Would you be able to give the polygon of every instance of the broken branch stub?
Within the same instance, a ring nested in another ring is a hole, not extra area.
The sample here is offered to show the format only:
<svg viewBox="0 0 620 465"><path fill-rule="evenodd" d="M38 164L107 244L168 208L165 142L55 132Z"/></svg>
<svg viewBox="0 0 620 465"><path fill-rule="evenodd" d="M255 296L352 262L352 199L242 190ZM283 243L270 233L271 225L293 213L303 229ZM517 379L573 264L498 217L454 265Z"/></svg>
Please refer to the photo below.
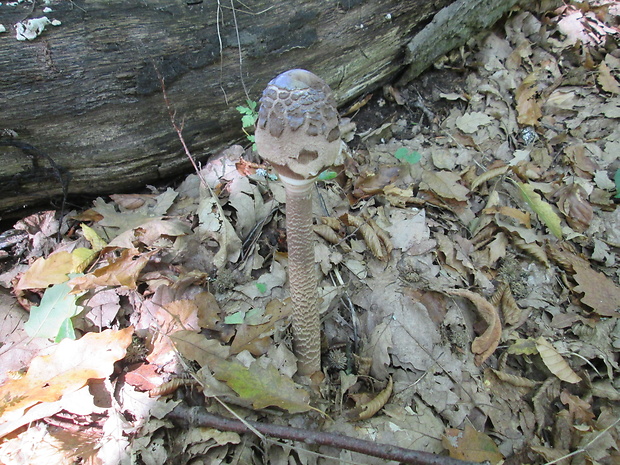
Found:
<svg viewBox="0 0 620 465"><path fill-rule="evenodd" d="M320 324L317 303L317 282L314 259L314 249L312 225L312 185L321 171L334 163L341 149L338 113L331 89L323 80L307 70L295 69L280 74L269 83L262 95L255 134L255 140L259 154L273 165L285 187L287 199L287 238L289 262L289 284L293 308L292 321L295 351L299 361L298 370L301 375L309 376L320 371Z"/></svg>

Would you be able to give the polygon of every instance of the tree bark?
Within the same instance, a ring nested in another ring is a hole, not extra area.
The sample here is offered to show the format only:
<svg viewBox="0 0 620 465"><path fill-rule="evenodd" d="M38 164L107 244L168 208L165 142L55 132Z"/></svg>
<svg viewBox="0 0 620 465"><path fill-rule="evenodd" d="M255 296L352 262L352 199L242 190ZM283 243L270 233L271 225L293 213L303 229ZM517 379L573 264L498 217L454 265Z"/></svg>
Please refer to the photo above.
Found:
<svg viewBox="0 0 620 465"><path fill-rule="evenodd" d="M191 169L170 120L162 94L162 78L178 124L183 124L183 136L197 160L201 160L243 136L240 117L234 107L245 104L246 97L257 101L267 82L285 69L305 68L319 75L331 86L340 104L391 80L409 63L419 63L418 57L406 54L406 45L450 0L345 0L328 2L317 0L257 0L250 2L191 0L73 0L52 0L47 18L61 20L61 26L50 26L33 41L16 41L13 25L23 19L44 16L39 6L26 3L16 6L0 5L0 21L9 31L0 35L0 188L0 213L17 212L24 206L44 202L63 193L63 182L71 193L101 194L133 190ZM486 0L500 4L506 0ZM423 69L433 63L421 63Z"/></svg>

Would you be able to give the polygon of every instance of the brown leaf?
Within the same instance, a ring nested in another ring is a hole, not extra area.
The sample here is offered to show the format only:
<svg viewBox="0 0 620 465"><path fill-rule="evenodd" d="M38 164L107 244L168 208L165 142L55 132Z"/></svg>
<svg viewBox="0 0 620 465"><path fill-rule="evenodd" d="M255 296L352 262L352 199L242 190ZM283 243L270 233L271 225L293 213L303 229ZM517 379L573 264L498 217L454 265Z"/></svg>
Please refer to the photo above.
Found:
<svg viewBox="0 0 620 465"><path fill-rule="evenodd" d="M500 285L495 293L490 300L490 303L497 308L500 308L504 317L504 322L509 325L514 325L519 321L523 313L522 309L518 307L513 295L509 284L504 282Z"/></svg>
<svg viewBox="0 0 620 465"><path fill-rule="evenodd" d="M451 457L457 459L481 463L487 461L493 464L499 464L504 458L491 438L487 435L477 431L470 425L466 425L464 431L456 429L447 429L442 441L442 443L449 452Z"/></svg>
<svg viewBox="0 0 620 465"><path fill-rule="evenodd" d="M589 226L594 217L593 208L587 199L587 195L584 189L580 186L576 184L572 184L563 188L556 194L558 198L557 203L559 210L563 213L568 224L576 231L581 232L585 231Z"/></svg>
<svg viewBox="0 0 620 465"><path fill-rule="evenodd" d="M420 184L420 190L430 190L442 199L453 200L460 202L466 202L468 199L469 189L460 183L461 179L460 175L457 173L449 171L442 171L438 172L424 171L422 175L422 180Z"/></svg>
<svg viewBox="0 0 620 465"><path fill-rule="evenodd" d="M581 379L570 367L566 361L544 337L539 337L536 341L536 346L543 361L549 370L561 380L571 383L577 383L581 381Z"/></svg>
<svg viewBox="0 0 620 465"><path fill-rule="evenodd" d="M536 99L536 85L534 73L531 73L516 90L517 111L518 115L517 119L518 123L527 126L535 126L539 124L539 120L542 116L542 112L540 104Z"/></svg>
<svg viewBox="0 0 620 465"><path fill-rule="evenodd" d="M10 422L18 420L25 409L41 402L54 402L62 398L65 394L74 392L86 385L89 379L104 379L113 372L115 362L123 358L132 339L133 326L122 330L106 330L100 333L88 333L78 340L65 339L48 350L46 355L37 356L32 361L25 376L16 380L10 380L0 387L0 415L0 437L12 431Z"/></svg>
<svg viewBox="0 0 620 465"><path fill-rule="evenodd" d="M343 218L347 224L358 229L364 241L374 256L380 260L384 260L388 258L385 253L378 235L373 228L369 225L367 221L357 216L349 214L345 214Z"/></svg>
<svg viewBox="0 0 620 465"><path fill-rule="evenodd" d="M517 387L531 388L536 386L537 384L536 382L524 377L513 375L499 370L491 369L492 371L500 380L513 385Z"/></svg>
<svg viewBox="0 0 620 465"><path fill-rule="evenodd" d="M198 324L198 308L193 300L186 299L170 302L162 306L154 306L156 312L153 323L155 335L153 339L153 348L147 359L150 363L157 364L162 364L167 361L168 355L173 351L173 343L169 337L179 331L192 331L197 332L201 329Z"/></svg>
<svg viewBox="0 0 620 465"><path fill-rule="evenodd" d="M196 361L201 366L209 366L215 362L222 360L228 357L230 353L229 347L223 345L217 340L208 339L204 335L191 331L179 331L170 336L171 341L173 342L174 346L182 356L190 360Z"/></svg>
<svg viewBox="0 0 620 465"><path fill-rule="evenodd" d="M276 323L286 318L292 313L292 304L289 298L284 302L274 299L267 304L264 314L269 319L264 323L255 325L251 325L244 323L237 328L237 332L230 348L232 354L236 354L248 349L253 355L258 356L266 353L272 343L271 335L275 332Z"/></svg>
<svg viewBox="0 0 620 465"><path fill-rule="evenodd" d="M75 291L81 291L86 290L100 286L124 286L130 289L136 289L137 285L136 281L139 275L148 262L150 258L156 251L146 253L142 253L135 249L124 249L119 257L114 259L108 264L86 275L72 279L69 283Z"/></svg>
<svg viewBox="0 0 620 465"><path fill-rule="evenodd" d="M620 317L618 310L620 303L620 287L615 284L612 280L605 275L592 269L588 264L583 264L581 262L573 267L575 272L574 278L578 285L574 289L575 292L582 293L581 302L590 307L593 311L601 316L610 317Z"/></svg>
<svg viewBox="0 0 620 465"><path fill-rule="evenodd" d="M601 62L599 66L599 74L597 80L603 90L615 94L620 94L620 85L612 74L610 69L605 62Z"/></svg>
<svg viewBox="0 0 620 465"><path fill-rule="evenodd" d="M449 295L454 295L466 298L474 304L478 312L487 323L488 327L482 335L474 339L472 346L472 351L475 355L475 364L479 366L494 352L498 345L500 340L502 328L498 312L495 307L480 295L470 291L462 289L453 289L446 291Z"/></svg>
<svg viewBox="0 0 620 465"><path fill-rule="evenodd" d="M374 416L387 402L392 393L393 385L393 381L391 377L389 377L387 386L368 402L358 404L356 407L346 413L347 418L352 421L366 420Z"/></svg>

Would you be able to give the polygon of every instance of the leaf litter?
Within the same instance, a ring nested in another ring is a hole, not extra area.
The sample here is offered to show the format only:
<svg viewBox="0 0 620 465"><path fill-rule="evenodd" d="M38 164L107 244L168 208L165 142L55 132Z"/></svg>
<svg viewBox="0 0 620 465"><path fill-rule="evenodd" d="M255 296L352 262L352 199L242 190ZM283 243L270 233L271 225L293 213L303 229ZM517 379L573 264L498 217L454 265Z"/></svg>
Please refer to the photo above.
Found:
<svg viewBox="0 0 620 465"><path fill-rule="evenodd" d="M552 10L516 9L500 28L470 41L459 54L451 54L411 85L369 97L342 123L349 129L347 157L319 187L315 204L316 260L322 275L319 291L324 329L324 368L326 376L320 395L295 382L296 361L290 347L283 190L249 149L232 145L175 188L97 199L89 210L73 212L59 222L54 211L37 213L14 224L23 239L2 256L0 283L15 299L2 299L4 317L0 365L7 367L0 380L0 458L7 463L35 463L42 458L63 463L78 456L89 463L189 463L198 456L210 463L229 463L229 457L264 463L376 463L378 459L329 447L273 444L264 450L258 437L203 428L171 429L165 415L181 403L205 406L209 412L276 424L323 430L468 460L495 463L613 463L618 454L620 322L618 172L620 93L616 4L581 3Z"/></svg>

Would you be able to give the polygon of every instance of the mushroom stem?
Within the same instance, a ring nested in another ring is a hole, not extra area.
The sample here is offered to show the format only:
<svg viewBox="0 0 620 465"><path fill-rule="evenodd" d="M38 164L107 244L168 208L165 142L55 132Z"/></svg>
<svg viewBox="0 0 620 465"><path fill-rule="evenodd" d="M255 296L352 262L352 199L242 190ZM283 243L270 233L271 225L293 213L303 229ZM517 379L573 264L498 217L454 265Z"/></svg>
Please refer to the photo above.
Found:
<svg viewBox="0 0 620 465"><path fill-rule="evenodd" d="M341 149L338 113L332 91L322 79L307 70L295 69L284 72L270 81L262 96L255 133L256 146L262 157L271 163L284 183L287 196L287 238L289 254L289 281L293 307L292 323L293 327L295 351L298 358L298 373L310 377L320 370L320 322L317 304L317 279L315 269L312 224L312 188L314 181L322 170L334 163Z"/></svg>
<svg viewBox="0 0 620 465"><path fill-rule="evenodd" d="M304 376L309 376L320 370L320 320L317 305L317 279L315 266L314 239L312 213L312 200L314 180L287 180L281 176L286 192L286 214L289 278L289 285L293 309L292 325L294 338L294 349L298 359L298 372Z"/></svg>

